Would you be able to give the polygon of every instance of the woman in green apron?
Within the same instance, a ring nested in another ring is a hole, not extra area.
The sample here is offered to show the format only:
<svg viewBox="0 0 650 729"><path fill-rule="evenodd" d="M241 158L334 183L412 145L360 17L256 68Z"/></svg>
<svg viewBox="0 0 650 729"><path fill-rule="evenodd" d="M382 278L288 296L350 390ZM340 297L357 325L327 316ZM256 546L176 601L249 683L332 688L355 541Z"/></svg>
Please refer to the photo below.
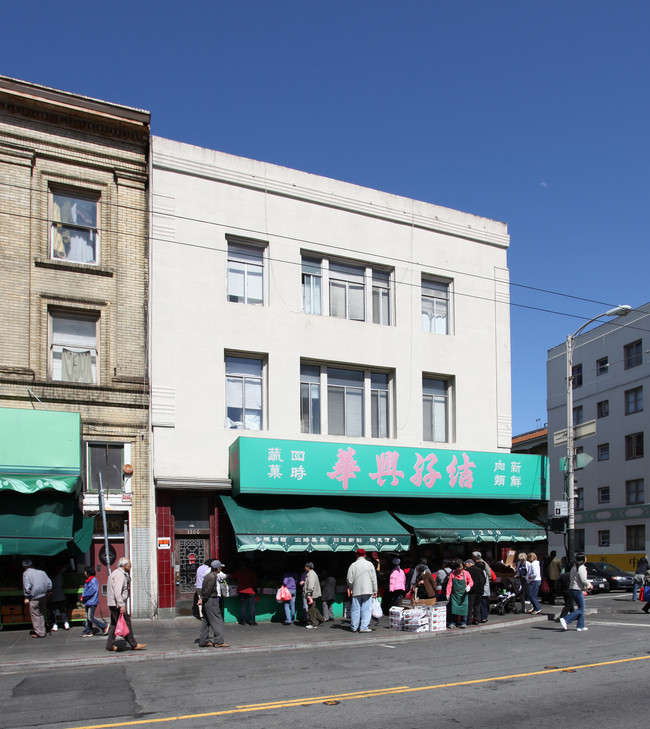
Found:
<svg viewBox="0 0 650 729"><path fill-rule="evenodd" d="M449 600L449 621L448 628L455 628L458 622L461 629L466 627L468 611L468 593L473 584L473 581L470 575L464 568L462 560L455 560L453 566L454 570L449 577L446 593Z"/></svg>

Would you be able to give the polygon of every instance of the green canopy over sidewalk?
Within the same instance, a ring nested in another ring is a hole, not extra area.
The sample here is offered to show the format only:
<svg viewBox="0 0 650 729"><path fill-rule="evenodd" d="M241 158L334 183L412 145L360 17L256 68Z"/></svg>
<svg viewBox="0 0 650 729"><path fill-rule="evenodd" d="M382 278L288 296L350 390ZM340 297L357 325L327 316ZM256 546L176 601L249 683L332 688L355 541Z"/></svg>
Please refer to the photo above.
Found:
<svg viewBox="0 0 650 729"><path fill-rule="evenodd" d="M409 549L410 533L386 511L356 511L319 507L293 508L255 508L238 504L231 496L221 496L236 536L237 551L241 552L268 550L289 552L304 551L354 551L361 548L371 551L405 551Z"/></svg>

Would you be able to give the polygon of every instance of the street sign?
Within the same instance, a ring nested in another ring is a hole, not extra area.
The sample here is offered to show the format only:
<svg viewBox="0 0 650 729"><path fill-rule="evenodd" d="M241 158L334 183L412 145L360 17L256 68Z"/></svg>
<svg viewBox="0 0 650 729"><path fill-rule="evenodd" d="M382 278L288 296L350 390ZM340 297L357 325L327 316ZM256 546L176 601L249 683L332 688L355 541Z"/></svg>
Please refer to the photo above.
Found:
<svg viewBox="0 0 650 729"><path fill-rule="evenodd" d="M574 426L574 440L592 436L596 434L596 420L594 419ZM554 432L553 436L554 440L554 446L558 446L567 443L567 428Z"/></svg>
<svg viewBox="0 0 650 729"><path fill-rule="evenodd" d="M554 501L554 515L558 517L568 516L568 501Z"/></svg>
<svg viewBox="0 0 650 729"><path fill-rule="evenodd" d="M593 461L593 457L585 453L580 453L575 455L575 461L574 470L579 470L584 468L588 465ZM559 460L560 468L560 472L564 472L568 469L566 469L567 458L562 456Z"/></svg>

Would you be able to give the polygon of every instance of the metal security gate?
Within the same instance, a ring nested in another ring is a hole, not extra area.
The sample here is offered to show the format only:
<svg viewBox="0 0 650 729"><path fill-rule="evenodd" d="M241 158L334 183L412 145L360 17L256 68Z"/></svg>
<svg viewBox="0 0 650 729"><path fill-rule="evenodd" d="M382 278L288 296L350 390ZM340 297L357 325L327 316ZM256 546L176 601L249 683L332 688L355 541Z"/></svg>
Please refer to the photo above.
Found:
<svg viewBox="0 0 650 729"><path fill-rule="evenodd" d="M176 561L178 566L177 581L177 600L185 600L190 598L195 589L196 570L207 558L208 539L201 537L194 537L190 538L176 537Z"/></svg>

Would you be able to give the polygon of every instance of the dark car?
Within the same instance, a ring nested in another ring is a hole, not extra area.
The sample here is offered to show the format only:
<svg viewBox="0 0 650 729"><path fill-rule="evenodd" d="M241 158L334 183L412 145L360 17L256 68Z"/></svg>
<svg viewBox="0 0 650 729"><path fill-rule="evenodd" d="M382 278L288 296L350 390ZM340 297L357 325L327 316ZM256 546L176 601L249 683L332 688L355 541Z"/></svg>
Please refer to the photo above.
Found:
<svg viewBox="0 0 650 729"><path fill-rule="evenodd" d="M605 578L609 584L610 590L624 590L631 591L633 588L633 574L623 570L611 563L605 562L586 562L585 565L589 574L591 573Z"/></svg>
<svg viewBox="0 0 650 729"><path fill-rule="evenodd" d="M587 567L587 575L590 582L592 586L594 592L610 592L610 587L609 583L605 577L601 574Z"/></svg>

